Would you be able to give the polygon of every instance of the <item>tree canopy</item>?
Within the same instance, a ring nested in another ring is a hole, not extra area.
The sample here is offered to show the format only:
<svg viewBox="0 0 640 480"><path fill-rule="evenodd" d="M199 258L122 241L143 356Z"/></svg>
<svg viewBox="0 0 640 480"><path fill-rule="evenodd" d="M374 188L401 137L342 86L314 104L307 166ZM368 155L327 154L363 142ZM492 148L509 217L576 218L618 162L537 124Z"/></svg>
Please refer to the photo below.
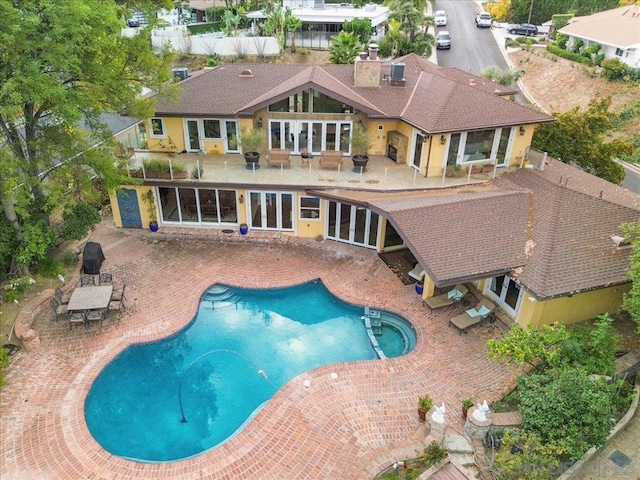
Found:
<svg viewBox="0 0 640 480"><path fill-rule="evenodd" d="M625 294L624 299L623 308L629 313L631 317L638 325L638 332L640 332L640 222L623 225L626 237L632 246L632 251L629 257L630 263L630 267L627 275L632 282L631 290Z"/></svg>
<svg viewBox="0 0 640 480"><path fill-rule="evenodd" d="M144 118L152 114L152 103L141 95L144 88L167 92L170 87L172 54L167 51L153 54L148 30L142 29L138 35L129 38L121 35L123 9L112 0L68 0L57 2L49 0L31 0L23 2L0 0L0 16L4 19L0 35L0 161L0 198L6 222L12 226L18 247L13 259L23 270L44 254L50 245L28 245L38 237L47 238L51 214L84 199L97 203L95 182L109 188L121 183L122 177L114 163L111 149L98 146L107 146L112 136L103 120L104 114L123 114Z"/></svg>
<svg viewBox="0 0 640 480"><path fill-rule="evenodd" d="M610 142L605 142L605 134L612 129L613 121L617 118L617 114L609 110L611 103L611 98L605 98L591 101L586 111L581 111L578 107L563 113L554 113L558 121L552 123L542 124L536 128L532 141L532 147L541 151L546 151L550 155L567 163L574 162L582 169L599 177L619 185L625 177L624 169L615 159L632 153L634 149L633 144L627 140L617 139Z"/></svg>

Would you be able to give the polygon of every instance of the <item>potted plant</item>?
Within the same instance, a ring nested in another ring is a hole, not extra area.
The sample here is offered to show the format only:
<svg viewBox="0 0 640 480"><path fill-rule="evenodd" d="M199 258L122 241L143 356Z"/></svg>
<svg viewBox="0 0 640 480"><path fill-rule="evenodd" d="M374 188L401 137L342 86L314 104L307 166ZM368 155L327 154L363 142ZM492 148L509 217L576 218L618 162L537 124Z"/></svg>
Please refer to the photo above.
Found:
<svg viewBox="0 0 640 480"><path fill-rule="evenodd" d="M149 227L152 232L156 232L159 226L158 225L156 212L155 199L153 192L153 190L149 190L143 194L143 198L147 206L147 210L149 218Z"/></svg>
<svg viewBox="0 0 640 480"><path fill-rule="evenodd" d="M265 134L261 128L257 128L249 129L245 127L241 131L240 144L242 147L243 153L248 169L255 169L259 168L259 160L261 151L265 143Z"/></svg>
<svg viewBox="0 0 640 480"><path fill-rule="evenodd" d="M466 419L469 408L471 408L474 404L473 399L471 397L464 399L462 402L462 413L463 419Z"/></svg>
<svg viewBox="0 0 640 480"><path fill-rule="evenodd" d="M355 126L352 133L352 151L353 171L358 173L366 171L366 166L368 162L369 158L367 154L369 143L368 133L364 126L358 123Z"/></svg>
<svg viewBox="0 0 640 480"><path fill-rule="evenodd" d="M418 413L420 421L426 421L426 414L428 410L432 408L433 404L433 399L429 395L425 395L418 398Z"/></svg>

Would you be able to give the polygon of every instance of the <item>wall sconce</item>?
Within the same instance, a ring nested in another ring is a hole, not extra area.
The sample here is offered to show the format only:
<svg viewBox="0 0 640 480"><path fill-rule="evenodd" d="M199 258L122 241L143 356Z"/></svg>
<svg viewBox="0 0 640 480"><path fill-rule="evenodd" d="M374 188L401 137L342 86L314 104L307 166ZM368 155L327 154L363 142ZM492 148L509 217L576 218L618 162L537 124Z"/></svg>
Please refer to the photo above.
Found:
<svg viewBox="0 0 640 480"><path fill-rule="evenodd" d="M525 133L525 128L522 126L521 125L519 129L519 133L522 137Z"/></svg>
<svg viewBox="0 0 640 480"><path fill-rule="evenodd" d="M244 203L244 197L242 193L239 197L239 203L242 204Z"/></svg>
<svg viewBox="0 0 640 480"><path fill-rule="evenodd" d="M440 139L440 143L441 145L445 145L446 141L446 137L443 135L441 135Z"/></svg>
<svg viewBox="0 0 640 480"><path fill-rule="evenodd" d="M262 128L263 124L263 122L262 117L259 117L256 122L257 129L258 128Z"/></svg>

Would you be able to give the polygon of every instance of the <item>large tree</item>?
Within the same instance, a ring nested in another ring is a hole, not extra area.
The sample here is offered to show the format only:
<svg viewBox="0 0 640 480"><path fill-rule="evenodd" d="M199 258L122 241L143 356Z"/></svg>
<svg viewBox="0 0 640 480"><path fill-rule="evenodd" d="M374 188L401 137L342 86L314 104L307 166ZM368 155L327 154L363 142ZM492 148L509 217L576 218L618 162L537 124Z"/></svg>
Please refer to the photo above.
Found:
<svg viewBox="0 0 640 480"><path fill-rule="evenodd" d="M532 140L532 147L538 150L547 152L551 156L568 163L573 162L586 171L616 184L621 183L625 175L623 167L614 160L620 156L630 154L633 150L633 146L629 141L618 139L605 143L605 134L612 129L612 121L617 118L617 114L609 110L611 98L592 100L585 112L577 107L567 112L554 114L557 118L556 122L544 124L537 127Z"/></svg>
<svg viewBox="0 0 640 480"><path fill-rule="evenodd" d="M632 251L629 257L630 263L630 267L628 273L628 277L632 282L632 286L629 292L625 294L623 308L628 312L631 317L638 325L638 332L640 332L640 222L623 225L625 233L626 239L632 246Z"/></svg>
<svg viewBox="0 0 640 480"><path fill-rule="evenodd" d="M0 36L0 199L6 220L13 226L15 238L21 246L20 264L23 271L33 261L29 254L33 246L25 245L25 232L32 232L34 226L47 226L51 213L92 193L96 181L108 188L116 185L121 179L108 149L94 146L108 143L112 135L101 120L103 114L122 113L143 118L152 114L152 103L141 95L145 87L166 92L171 76L172 55L168 51L153 53L147 29L132 37L121 36L124 10L112 0L0 0L0 17L3 23Z"/></svg>

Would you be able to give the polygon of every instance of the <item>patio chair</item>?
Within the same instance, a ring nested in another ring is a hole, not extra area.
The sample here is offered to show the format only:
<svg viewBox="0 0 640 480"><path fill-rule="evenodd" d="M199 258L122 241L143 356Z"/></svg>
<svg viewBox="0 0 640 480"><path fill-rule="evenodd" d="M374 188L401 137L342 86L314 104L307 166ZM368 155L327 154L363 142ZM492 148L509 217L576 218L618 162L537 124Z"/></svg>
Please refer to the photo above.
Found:
<svg viewBox="0 0 640 480"><path fill-rule="evenodd" d="M454 326L459 329L459 334L467 333L468 329L476 325L480 324L485 320L494 318L495 305L490 301L486 299L483 299L473 308L467 310L463 313L454 317L449 320L449 326Z"/></svg>
<svg viewBox="0 0 640 480"><path fill-rule="evenodd" d="M80 277L80 285L81 287L88 286L95 286L95 280L94 275L85 274L81 274Z"/></svg>
<svg viewBox="0 0 640 480"><path fill-rule="evenodd" d="M342 166L343 160L343 156L344 152L337 150L323 150L320 155L319 164L319 168L332 168L336 169Z"/></svg>
<svg viewBox="0 0 640 480"><path fill-rule="evenodd" d="M114 288L112 293L111 300L112 301L122 301L126 300L125 294L126 284L123 284L121 289Z"/></svg>
<svg viewBox="0 0 640 480"><path fill-rule="evenodd" d="M95 322L99 321L102 328L105 316L105 312L104 309L99 309L97 310L87 310L85 313L85 317L86 327L91 322Z"/></svg>
<svg viewBox="0 0 640 480"><path fill-rule="evenodd" d="M74 325L78 325L82 324L86 326L86 312L82 312L76 311L77 312L72 312L68 314L69 327L71 330Z"/></svg>
<svg viewBox="0 0 640 480"><path fill-rule="evenodd" d="M99 284L102 285L112 285L113 281L111 273L100 273L99 276Z"/></svg>
<svg viewBox="0 0 640 480"><path fill-rule="evenodd" d="M457 284L454 288L445 293L424 299L424 303L429 306L431 310L448 306L463 301L464 297L468 292L468 288L463 284Z"/></svg>
<svg viewBox="0 0 640 480"><path fill-rule="evenodd" d="M60 287L56 287L54 297L58 300L61 305L65 305L68 304L72 294L72 292L64 292Z"/></svg>
<svg viewBox="0 0 640 480"><path fill-rule="evenodd" d="M120 316L122 315L123 311L127 310L126 309L123 300L112 300L109 304L108 309L108 313L117 311Z"/></svg>
<svg viewBox="0 0 640 480"><path fill-rule="evenodd" d="M51 298L50 303L51 308L52 308L56 315L55 319L57 320L58 318L62 316L66 316L68 314L68 310L66 305L62 305L58 299L55 296Z"/></svg>

